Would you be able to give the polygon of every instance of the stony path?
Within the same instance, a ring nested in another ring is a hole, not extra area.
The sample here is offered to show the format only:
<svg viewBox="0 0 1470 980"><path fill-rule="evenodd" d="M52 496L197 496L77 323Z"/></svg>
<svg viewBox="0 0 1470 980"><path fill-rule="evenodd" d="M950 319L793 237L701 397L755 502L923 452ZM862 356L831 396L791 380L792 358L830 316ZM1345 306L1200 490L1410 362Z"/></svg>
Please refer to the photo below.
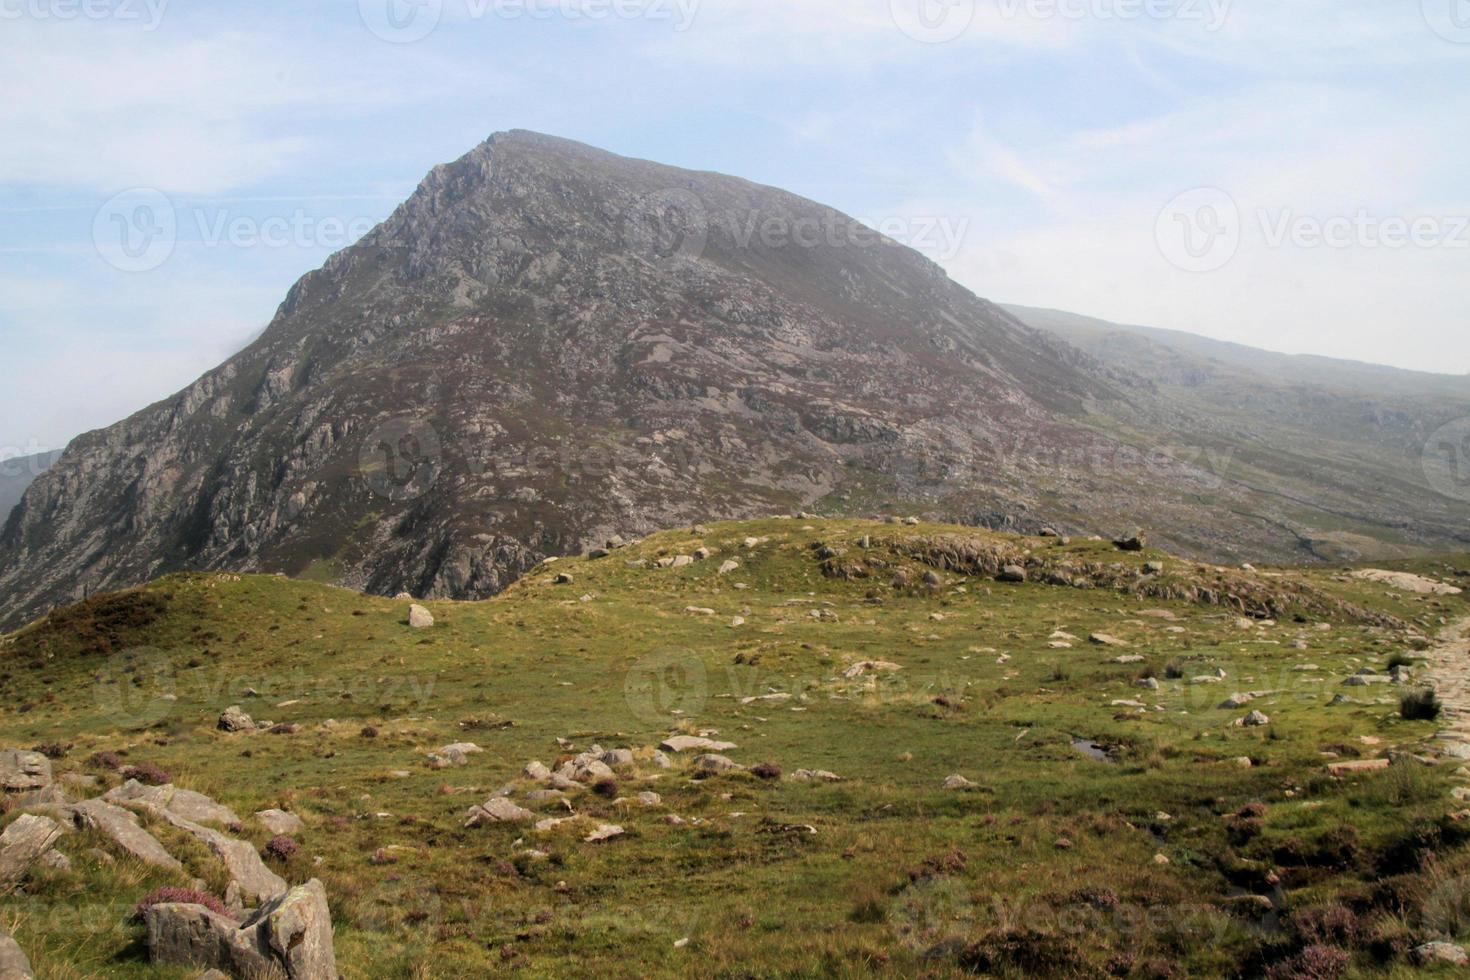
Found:
<svg viewBox="0 0 1470 980"><path fill-rule="evenodd" d="M1470 760L1470 616L1446 628L1425 655L1428 661L1427 678L1435 689L1444 707L1441 719L1442 729L1436 738L1443 747L1442 754Z"/></svg>

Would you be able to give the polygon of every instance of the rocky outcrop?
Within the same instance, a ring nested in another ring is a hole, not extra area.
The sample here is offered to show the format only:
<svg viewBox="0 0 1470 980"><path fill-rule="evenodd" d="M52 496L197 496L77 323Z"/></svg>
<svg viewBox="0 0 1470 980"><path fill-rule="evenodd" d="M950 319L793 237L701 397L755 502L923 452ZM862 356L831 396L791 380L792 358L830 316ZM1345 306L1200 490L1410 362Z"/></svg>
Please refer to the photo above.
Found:
<svg viewBox="0 0 1470 980"><path fill-rule="evenodd" d="M154 963L215 969L237 977L283 976L292 980L337 980L331 920L324 887L314 879L266 903L242 924L199 905L166 903L154 905L145 912L150 957Z"/></svg>
<svg viewBox="0 0 1470 980"><path fill-rule="evenodd" d="M134 780L129 781L107 792L101 798L106 801L120 806L162 810L188 821L216 823L223 825L237 824L241 820L231 809L202 794L168 784L157 786L146 786Z"/></svg>
<svg viewBox="0 0 1470 980"><path fill-rule="evenodd" d="M46 854L65 831L61 825L47 817L24 814L8 825L0 838L0 893L23 879L33 865Z"/></svg>
<svg viewBox="0 0 1470 980"><path fill-rule="evenodd" d="M170 870L182 870L182 866L153 835L143 828L133 813L100 799L92 799L70 805L67 812L79 828L98 831L129 856L145 863Z"/></svg>

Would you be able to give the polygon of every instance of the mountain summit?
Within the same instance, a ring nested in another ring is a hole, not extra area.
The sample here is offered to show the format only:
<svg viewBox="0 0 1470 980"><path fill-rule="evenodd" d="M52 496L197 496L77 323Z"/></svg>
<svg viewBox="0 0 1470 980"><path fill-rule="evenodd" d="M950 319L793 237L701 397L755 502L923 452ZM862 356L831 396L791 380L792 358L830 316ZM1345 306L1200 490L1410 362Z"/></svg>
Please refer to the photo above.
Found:
<svg viewBox="0 0 1470 980"><path fill-rule="evenodd" d="M466 598L492 595L547 556L687 522L806 509L857 513L897 507L993 526L1113 529L1146 518L1174 546L1206 555L1295 553L1300 544L1282 534L1281 500L1258 479L1238 483L1203 446L1184 454L1147 428L1159 405L1152 382L1085 353L961 288L931 261L823 205L744 180L628 159L562 139L519 131L497 134L456 162L436 168L386 222L297 282L259 340L179 393L110 428L81 436L28 490L0 534L0 621L11 626L83 593L189 568L280 571L375 592ZM1454 534L1430 504L1390 516L1371 500L1323 522L1393 528L1392 542L1441 543Z"/></svg>

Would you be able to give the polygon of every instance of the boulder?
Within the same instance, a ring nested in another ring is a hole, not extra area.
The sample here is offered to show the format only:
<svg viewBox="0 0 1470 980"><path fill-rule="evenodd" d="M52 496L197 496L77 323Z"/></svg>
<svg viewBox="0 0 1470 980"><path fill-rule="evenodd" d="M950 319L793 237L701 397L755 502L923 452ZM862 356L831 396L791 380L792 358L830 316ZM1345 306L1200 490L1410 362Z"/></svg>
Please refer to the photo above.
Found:
<svg viewBox="0 0 1470 980"><path fill-rule="evenodd" d="M721 752L739 748L735 743L716 741L704 737L684 735L674 735L661 742L659 748L665 751L679 753L690 751L700 751Z"/></svg>
<svg viewBox="0 0 1470 980"><path fill-rule="evenodd" d="M34 974L28 959L18 943L3 930L0 930L0 980L34 980Z"/></svg>
<svg viewBox="0 0 1470 980"><path fill-rule="evenodd" d="M1144 550L1146 546L1146 536L1140 529L1133 529L1113 542L1116 547L1123 551L1136 552Z"/></svg>
<svg viewBox="0 0 1470 980"><path fill-rule="evenodd" d="M534 819L534 814L503 797L492 797L482 804L470 808L465 814L464 827L470 828L489 823L514 823L527 822Z"/></svg>
<svg viewBox="0 0 1470 980"><path fill-rule="evenodd" d="M602 842L623 835L625 831L621 826L612 824L601 824L584 837L584 841L590 843Z"/></svg>
<svg viewBox="0 0 1470 980"><path fill-rule="evenodd" d="M104 801L132 809L147 808L165 810L186 820L227 825L240 823L240 819L231 809L202 794L168 784L160 786L146 786L135 780L129 780L124 784L109 791L102 796Z"/></svg>
<svg viewBox="0 0 1470 980"><path fill-rule="evenodd" d="M522 772L523 777L538 782L544 782L550 779L551 775L551 771L542 763L538 761L532 761L525 766Z"/></svg>
<svg viewBox="0 0 1470 980"><path fill-rule="evenodd" d="M744 767L725 756L713 753L707 753L696 757L693 761L694 768L700 773L715 773L737 771L742 770Z"/></svg>
<svg viewBox="0 0 1470 980"><path fill-rule="evenodd" d="M287 882L267 867L253 845L247 841L230 837L220 832L175 815L166 810L152 810L158 815L175 827L185 831L204 844L223 866L230 878L230 885L246 902L263 901L283 894L289 889Z"/></svg>
<svg viewBox="0 0 1470 980"><path fill-rule="evenodd" d="M128 855L145 863L170 870L181 871L183 866L146 830L140 826L134 814L100 799L91 799L71 805L67 812L78 828L95 830L108 838Z"/></svg>
<svg viewBox="0 0 1470 980"><path fill-rule="evenodd" d="M22 792L40 789L50 786L53 781L52 769L50 760L40 753L13 749L0 751L0 790L7 792Z"/></svg>
<svg viewBox="0 0 1470 980"><path fill-rule="evenodd" d="M314 879L266 903L242 925L196 904L163 903L151 907L145 914L150 955L153 963L216 969L237 977L285 976L289 980L337 980L330 915L322 882Z"/></svg>
<svg viewBox="0 0 1470 980"><path fill-rule="evenodd" d="M790 775L792 780L806 782L839 782L843 778L832 772L821 770L798 769Z"/></svg>
<svg viewBox="0 0 1470 980"><path fill-rule="evenodd" d="M1262 727L1270 724L1270 720L1268 716L1257 710L1253 710L1238 722L1245 727Z"/></svg>
<svg viewBox="0 0 1470 980"><path fill-rule="evenodd" d="M610 750L601 755L601 762L614 769L633 766L634 761L634 753L630 750L625 748Z"/></svg>
<svg viewBox="0 0 1470 980"><path fill-rule="evenodd" d="M945 779L942 784L942 788L949 790L967 790L975 788L977 784L958 774L952 774Z"/></svg>
<svg viewBox="0 0 1470 980"><path fill-rule="evenodd" d="M1414 948L1411 955L1418 966L1429 967L1437 964L1464 965L1470 964L1470 956L1464 948L1456 944L1440 941L1433 941Z"/></svg>
<svg viewBox="0 0 1470 980"><path fill-rule="evenodd" d="M239 706L230 706L220 716L217 723L218 730L226 732L251 732L256 730L256 724L246 712Z"/></svg>
<svg viewBox="0 0 1470 980"><path fill-rule="evenodd" d="M734 560L727 560L719 566L717 574L724 575L734 572L740 568L739 562Z"/></svg>
<svg viewBox="0 0 1470 980"><path fill-rule="evenodd" d="M253 814L267 830L274 835L294 835L300 833L304 828L303 821L297 815L278 809L266 809Z"/></svg>
<svg viewBox="0 0 1470 980"><path fill-rule="evenodd" d="M1089 635L1089 641L1095 644L1100 645L1114 647L1126 647L1130 645L1125 641L1106 633L1098 632L1094 632Z"/></svg>
<svg viewBox="0 0 1470 980"><path fill-rule="evenodd" d="M411 604L409 612L409 626L414 629L422 629L432 627L435 621L433 615L424 607L418 604Z"/></svg>
<svg viewBox="0 0 1470 980"><path fill-rule="evenodd" d="M48 817L24 814L11 823L0 836L0 892L23 879L33 865L46 854L65 831L61 825Z"/></svg>
<svg viewBox="0 0 1470 980"><path fill-rule="evenodd" d="M1024 567L1017 565L1005 565L997 577L999 582L1018 583L1026 582L1026 573Z"/></svg>

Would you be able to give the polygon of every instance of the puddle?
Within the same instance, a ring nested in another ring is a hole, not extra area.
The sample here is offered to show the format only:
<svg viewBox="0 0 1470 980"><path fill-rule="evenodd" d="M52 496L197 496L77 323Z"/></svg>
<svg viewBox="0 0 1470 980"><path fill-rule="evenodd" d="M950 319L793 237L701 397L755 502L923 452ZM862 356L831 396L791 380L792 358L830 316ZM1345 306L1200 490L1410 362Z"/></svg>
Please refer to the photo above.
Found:
<svg viewBox="0 0 1470 980"><path fill-rule="evenodd" d="M1073 737L1072 742L1073 748L1095 761L1107 763L1111 763L1115 761L1106 749L1096 742L1078 737Z"/></svg>

